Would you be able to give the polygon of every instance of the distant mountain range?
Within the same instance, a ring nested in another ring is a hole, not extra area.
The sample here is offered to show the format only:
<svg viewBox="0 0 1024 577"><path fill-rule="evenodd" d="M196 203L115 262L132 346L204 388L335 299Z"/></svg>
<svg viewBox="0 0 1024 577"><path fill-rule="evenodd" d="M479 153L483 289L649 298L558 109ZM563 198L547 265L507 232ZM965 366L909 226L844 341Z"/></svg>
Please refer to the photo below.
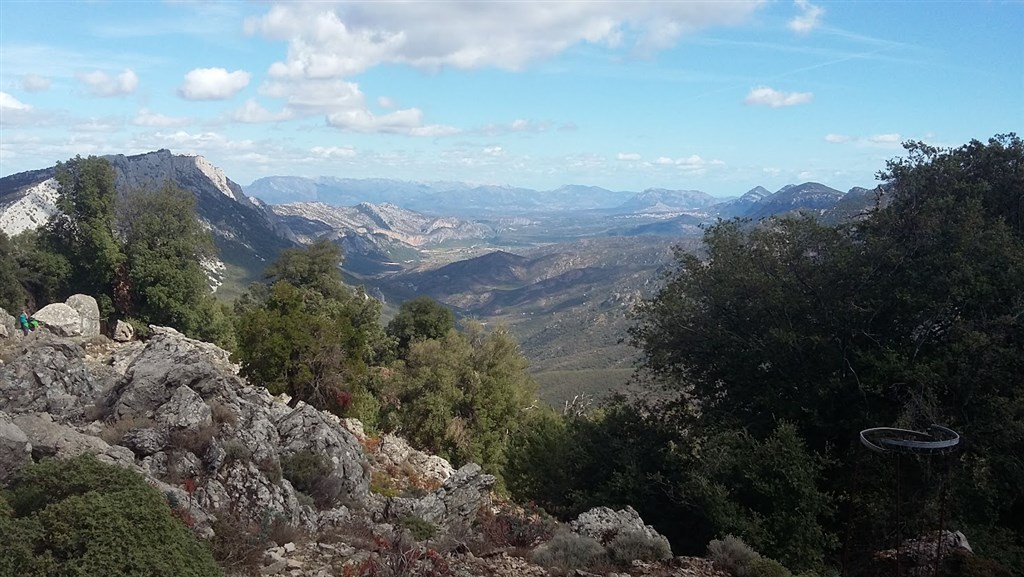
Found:
<svg viewBox="0 0 1024 577"><path fill-rule="evenodd" d="M159 187L169 180L196 195L198 216L211 229L225 266L220 268L221 294L238 295L282 249L326 238L344 248L344 272L349 283L363 284L390 306L425 293L465 315L510 326L538 372L629 367L634 352L623 343L630 305L658 288L660 271L671 262L673 245L699 252L703 225L737 216L754 220L780 214L807 214L831 222L860 217L878 203L881 189L855 188L845 193L815 182L789 185L774 192L758 186L735 198L721 199L696 190L647 189L638 193L570 184L550 191L452 182L421 183L382 179L275 177L263 178L242 189L206 159L162 150L134 156L107 156L115 170L118 190ZM54 214L57 191L54 166L0 178L0 230L12 235L42 225Z"/></svg>

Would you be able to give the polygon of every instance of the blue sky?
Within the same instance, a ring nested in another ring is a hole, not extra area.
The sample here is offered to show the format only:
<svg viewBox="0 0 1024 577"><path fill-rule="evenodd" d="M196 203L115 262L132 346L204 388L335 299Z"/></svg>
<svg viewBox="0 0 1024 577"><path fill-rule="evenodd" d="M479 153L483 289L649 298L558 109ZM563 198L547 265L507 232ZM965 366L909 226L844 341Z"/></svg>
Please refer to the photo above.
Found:
<svg viewBox="0 0 1024 577"><path fill-rule="evenodd" d="M843 190L875 183L874 175L908 138L948 147L1006 132L1024 132L1024 3L992 1L863 1L395 2L72 2L1 0L0 5L0 176L47 166L78 154L135 154L167 147L175 153L204 155L240 185L268 175L376 177L426 181L456 180L551 189L570 182L618 190L697 189L719 196L737 195L759 184L774 190L786 184L815 180Z"/></svg>

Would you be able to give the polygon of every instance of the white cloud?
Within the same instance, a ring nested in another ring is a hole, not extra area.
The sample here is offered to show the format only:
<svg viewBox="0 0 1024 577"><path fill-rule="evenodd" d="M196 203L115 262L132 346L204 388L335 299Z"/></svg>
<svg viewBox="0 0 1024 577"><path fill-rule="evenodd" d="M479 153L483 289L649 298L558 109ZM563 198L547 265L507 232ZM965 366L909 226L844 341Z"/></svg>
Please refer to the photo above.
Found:
<svg viewBox="0 0 1024 577"><path fill-rule="evenodd" d="M132 124L137 126L158 127L168 127L185 125L191 122L191 119L182 117L173 117L151 111L146 108L141 108L132 120Z"/></svg>
<svg viewBox="0 0 1024 577"><path fill-rule="evenodd" d="M259 16L246 19L245 32L288 43L287 53L268 67L269 80L260 87L260 95L284 100L283 113L297 118L322 113L328 124L345 130L438 136L462 132L450 126L428 124L417 106L399 106L389 97L377 97L373 111L352 77L381 64L407 65L430 70L448 67L467 69L490 68L517 70L581 44L599 45L615 51L648 53L675 45L680 37L697 29L743 23L762 4L763 0L668 2L661 0L618 2L537 1L511 2L472 2L450 1L401 3L320 1L276 3ZM550 121L519 119L508 125L488 126L472 130L486 135L553 130L557 126ZM249 107L236 115L251 119L274 117Z"/></svg>
<svg viewBox="0 0 1024 577"><path fill-rule="evenodd" d="M807 0L795 0L794 3L801 13L789 21L788 26L791 30L801 34L805 34L810 32L820 24L820 20L826 11L819 6L813 5Z"/></svg>
<svg viewBox="0 0 1024 577"><path fill-rule="evenodd" d="M250 74L242 69L230 72L223 68L196 68L186 74L184 84L178 89L178 93L184 98L191 100L224 100L232 97L247 86L250 80Z"/></svg>
<svg viewBox="0 0 1024 577"><path fill-rule="evenodd" d="M337 147L322 147L318 146L312 148L310 151L313 156L319 159L329 159L350 158L356 156L357 152L355 148L351 146Z"/></svg>
<svg viewBox="0 0 1024 577"><path fill-rule="evenodd" d="M108 135L118 131L122 128L123 122L121 118L117 117L91 117L80 121L70 126L71 132L84 133L95 133Z"/></svg>
<svg viewBox="0 0 1024 577"><path fill-rule="evenodd" d="M673 158L664 156L657 158L654 162L655 165L668 166L674 166L691 176L701 175L705 173L711 168L725 167L725 162L718 160L707 160L698 155L694 154L687 157Z"/></svg>
<svg viewBox="0 0 1024 577"><path fill-rule="evenodd" d="M813 93L807 92L785 92L776 90L766 86L762 86L751 89L743 102L748 105L765 105L774 108L785 107L808 103L813 99Z"/></svg>
<svg viewBox="0 0 1024 577"><path fill-rule="evenodd" d="M616 158L620 161L638 161L642 158L640 154L636 153L618 153Z"/></svg>
<svg viewBox="0 0 1024 577"><path fill-rule="evenodd" d="M21 80L21 86L23 90L30 92L38 92L48 90L51 85L50 79L40 75L34 74L25 74Z"/></svg>
<svg viewBox="0 0 1024 577"><path fill-rule="evenodd" d="M293 115L290 111L286 109L279 112L271 112L260 105L253 99L249 99L239 108L228 114L228 118L237 122L252 123L256 123L275 122L290 119Z"/></svg>
<svg viewBox="0 0 1024 577"><path fill-rule="evenodd" d="M483 148L483 153L488 156L493 157L497 157L504 156L505 150L500 146L489 146Z"/></svg>
<svg viewBox="0 0 1024 577"><path fill-rule="evenodd" d="M354 75L382 63L401 63L430 69L447 66L467 69L490 67L517 70L536 60L550 57L578 44L585 43L647 51L670 47L685 33L702 28L740 23L749 17L761 3L757 0L725 2L666 2L656 0L627 2L427 2L413 3L369 2L354 3L316 2L277 4L262 16L246 20L245 31L288 42L287 58L270 66L270 75L280 78L322 78Z"/></svg>
<svg viewBox="0 0 1024 577"><path fill-rule="evenodd" d="M28 111L32 107L21 102L13 96L5 92L0 92L0 110L7 111Z"/></svg>
<svg viewBox="0 0 1024 577"><path fill-rule="evenodd" d="M327 123L333 127L348 131L370 133L378 132L385 133L409 133L413 129L422 126L422 111L416 108L399 110L383 115L375 115L367 110L358 108L350 108L350 109L332 113L327 116Z"/></svg>
<svg viewBox="0 0 1024 577"><path fill-rule="evenodd" d="M98 70L91 72L78 75L80 81L87 85L94 96L105 97L126 95L134 92L138 85L138 78L134 71L126 68L123 72L115 76L111 76L105 72Z"/></svg>
<svg viewBox="0 0 1024 577"><path fill-rule="evenodd" d="M853 137L846 135L830 133L823 138L826 142L834 144L840 144L849 142L853 140Z"/></svg>
<svg viewBox="0 0 1024 577"><path fill-rule="evenodd" d="M890 133L886 134L881 134L872 136L868 138L869 141L876 144L899 144L902 140L901 134L897 133Z"/></svg>

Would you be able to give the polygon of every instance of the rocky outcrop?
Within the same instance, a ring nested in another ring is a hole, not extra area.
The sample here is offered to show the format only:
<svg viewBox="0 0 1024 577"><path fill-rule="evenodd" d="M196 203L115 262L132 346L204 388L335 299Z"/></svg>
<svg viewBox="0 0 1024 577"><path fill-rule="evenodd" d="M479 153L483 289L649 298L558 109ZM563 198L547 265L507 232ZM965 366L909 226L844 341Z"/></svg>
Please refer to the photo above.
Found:
<svg viewBox="0 0 1024 577"><path fill-rule="evenodd" d="M443 459L418 451L398 436L367 437L359 421L341 419L300 402L293 407L240 377L227 352L164 327L151 327L149 340L118 343L100 338L64 337L44 332L7 344L3 355L11 361L0 369L0 485L23 466L43 458L68 458L89 452L103 461L140 472L165 497L171 508L202 537L227 536L239 529L244 547L251 547L251 531L258 531L269 547L258 573L294 577L370 574L384 567L412 567L411 574L503 575L546 575L546 571L524 559L499 552L477 558L465 543L482 539L481 519L492 519L502 505L491 501L496 478L472 463L455 470ZM577 531L609 538L617 531L641 531L661 539L632 509L615 512L609 509L587 512L573 525ZM316 537L294 546L267 538L268 523ZM314 455L323 466L313 483L295 467L300 455ZM370 491L370 480L402 476L402 488ZM658 575L712 575L658 565ZM414 528L428 531L414 537Z"/></svg>
<svg viewBox="0 0 1024 577"><path fill-rule="evenodd" d="M628 506L617 511L607 507L597 507L581 514L570 523L570 527L575 533L595 539L605 545L614 540L620 533L639 533L649 538L663 542L666 550L670 550L668 540L649 525L645 525L639 514L632 507Z"/></svg>
<svg viewBox="0 0 1024 577"><path fill-rule="evenodd" d="M94 337L100 335L100 315L98 306L95 298L87 295L77 294L68 298L65 303L76 311L80 317L81 327L81 335L85 337Z"/></svg>
<svg viewBox="0 0 1024 577"><path fill-rule="evenodd" d="M17 353L8 364L0 368L0 411L11 413L48 413L61 420L80 420L86 408L94 403L114 383L115 375L103 367L87 365L82 347L76 341L45 334L19 342Z"/></svg>
<svg viewBox="0 0 1024 577"><path fill-rule="evenodd" d="M82 335L82 321L81 317L77 311L69 305L62 303L53 303L43 307L32 315L33 318L39 321L46 330L60 336L72 337Z"/></svg>
<svg viewBox="0 0 1024 577"><path fill-rule="evenodd" d="M16 318L12 315L2 308L0 308L0 339L5 339L14 337L20 334L20 329L18 328Z"/></svg>
<svg viewBox="0 0 1024 577"><path fill-rule="evenodd" d="M117 342L127 342L134 339L134 327L129 323L121 320L117 320L112 334L112 339Z"/></svg>

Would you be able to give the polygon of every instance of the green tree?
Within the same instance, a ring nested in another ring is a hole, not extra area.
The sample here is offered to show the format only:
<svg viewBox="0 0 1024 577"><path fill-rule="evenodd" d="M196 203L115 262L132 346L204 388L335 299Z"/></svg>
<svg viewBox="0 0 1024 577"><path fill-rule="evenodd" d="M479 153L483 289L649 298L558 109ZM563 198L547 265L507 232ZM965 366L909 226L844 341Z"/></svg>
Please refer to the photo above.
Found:
<svg viewBox="0 0 1024 577"><path fill-rule="evenodd" d="M524 410L532 404L536 386L526 370L527 363L514 339L503 328L487 333L480 325L471 323L464 334L453 329L442 339L428 339L413 342L408 353L405 368L397 378L400 382L398 396L400 409L391 416L414 445L441 455L458 465L472 461L499 475L505 463L510 431L516 429L524 418Z"/></svg>
<svg viewBox="0 0 1024 577"><path fill-rule="evenodd" d="M22 275L13 243L4 232L0 230L0 307L12 314L17 315L20 310L26 303L28 295L21 282Z"/></svg>
<svg viewBox="0 0 1024 577"><path fill-rule="evenodd" d="M908 142L907 157L893 160L879 176L886 181L888 200L865 220L829 228L811 220L775 220L753 227L735 222L720 223L706 231L707 262L680 253L660 292L640 306L631 336L643 352L643 369L691 396L700 409L685 425L711 438L736 430L747 430L753 443L768 442L779 419L790 423L818 456L832 450L835 462L823 472L823 485L839 493L867 491L853 486L855 465L864 453L856 441L858 430L874 424L919 428L935 422L949 425L971 440L960 458L958 476L966 486L954 499L959 523L975 532L971 543L997 544L995 554L1009 565L1020 567L1024 542L1024 477L1017 456L1024 437L1024 364L1024 245L1020 227L1024 182L1024 147L1018 137L1010 134L948 150ZM926 492L922 483L906 490Z"/></svg>
<svg viewBox="0 0 1024 577"><path fill-rule="evenodd" d="M208 280L200 263L215 256L212 238L196 218L194 196L169 182L156 191L142 189L130 191L121 198L117 208L117 228L125 259L126 277L124 313L141 318L145 323L172 326L193 337L210 337L215 307Z"/></svg>
<svg viewBox="0 0 1024 577"><path fill-rule="evenodd" d="M71 272L67 288L70 293L82 293L92 295L97 299L103 315L114 311L114 284L123 280L124 272L123 268L124 256L114 235L116 194L114 170L104 158L92 156L86 158L78 157L57 165L58 196L56 205L59 211L46 226L45 236L52 251L63 255L69 263Z"/></svg>
<svg viewBox="0 0 1024 577"><path fill-rule="evenodd" d="M412 342L422 339L440 339L446 336L455 326L455 320L454 313L447 307L428 296L424 295L402 303L399 313L387 324L386 333L397 341L398 355L404 358Z"/></svg>
<svg viewBox="0 0 1024 577"><path fill-rule="evenodd" d="M244 376L276 393L285 392L292 396L293 402L304 401L319 408L332 410L344 416L359 416L371 423L376 420L376 401L368 394L367 383L371 377L368 369L381 354L378 349L387 345L379 319L380 303L361 290L354 290L343 284L338 266L341 256L339 248L325 241L304 249L288 249L266 270L269 285L255 285L236 304L237 358Z"/></svg>

